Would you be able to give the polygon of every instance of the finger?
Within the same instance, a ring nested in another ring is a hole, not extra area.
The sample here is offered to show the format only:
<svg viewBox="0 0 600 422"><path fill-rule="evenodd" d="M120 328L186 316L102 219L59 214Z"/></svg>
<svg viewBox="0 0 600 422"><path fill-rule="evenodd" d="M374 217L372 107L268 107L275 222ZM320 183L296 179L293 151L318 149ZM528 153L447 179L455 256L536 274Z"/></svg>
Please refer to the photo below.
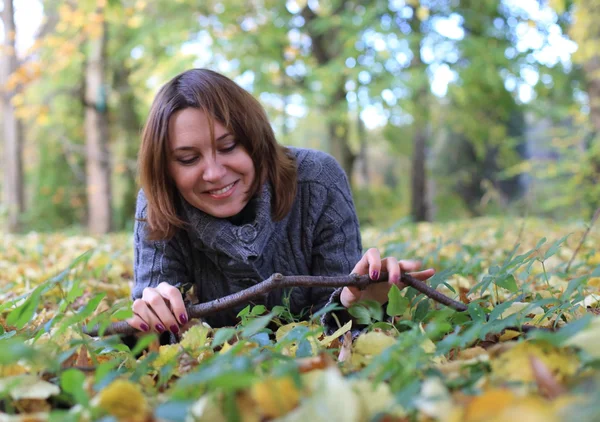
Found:
<svg viewBox="0 0 600 422"><path fill-rule="evenodd" d="M157 286L157 290L163 298L167 299L171 308L172 314L175 316L177 321L182 325L187 323L189 319L185 306L182 294L177 288L167 283L163 282Z"/></svg>
<svg viewBox="0 0 600 422"><path fill-rule="evenodd" d="M160 333L164 332L168 327L174 334L178 334L179 328L174 316L165 301L165 298L155 289L144 289L142 298L158 318L161 321L153 326Z"/></svg>
<svg viewBox="0 0 600 422"><path fill-rule="evenodd" d="M399 260L399 263L401 270L406 271L417 271L421 268L422 264L421 261L413 260Z"/></svg>
<svg viewBox="0 0 600 422"><path fill-rule="evenodd" d="M362 293L358 287L352 286L347 286L342 289L340 296L340 301L343 306L347 308L358 301L360 298Z"/></svg>
<svg viewBox="0 0 600 422"><path fill-rule="evenodd" d="M414 272L408 273L408 274L417 279L423 281L427 280L435 274L435 270L433 269L429 269L418 272Z"/></svg>
<svg viewBox="0 0 600 422"><path fill-rule="evenodd" d="M130 326L136 329L144 332L148 332L150 330L149 325L145 320L135 313L135 309L134 311L134 316L126 321ZM138 301L142 301L140 300L138 299Z"/></svg>
<svg viewBox="0 0 600 422"><path fill-rule="evenodd" d="M372 280L378 280L381 272L382 263L380 254L377 248L370 248L365 255L367 259L368 269L368 273Z"/></svg>
<svg viewBox="0 0 600 422"><path fill-rule="evenodd" d="M401 272L399 264L397 259L393 257L387 257L381 261L388 273L388 283L391 284L399 285L400 281Z"/></svg>
<svg viewBox="0 0 600 422"><path fill-rule="evenodd" d="M134 327L143 331L146 332L150 331L150 327L154 327L159 321L157 317L149 309L146 303L141 299L136 299L133 304L132 309L134 313L134 317L127 322Z"/></svg>

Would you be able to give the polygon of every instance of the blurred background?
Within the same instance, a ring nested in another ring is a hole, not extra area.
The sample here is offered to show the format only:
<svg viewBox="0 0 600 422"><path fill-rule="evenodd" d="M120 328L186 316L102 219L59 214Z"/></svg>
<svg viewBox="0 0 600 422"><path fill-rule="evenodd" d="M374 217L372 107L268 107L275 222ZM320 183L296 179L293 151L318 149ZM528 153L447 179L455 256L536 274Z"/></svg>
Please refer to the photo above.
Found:
<svg viewBox="0 0 600 422"><path fill-rule="evenodd" d="M398 221L445 221L491 215L541 217L559 220L589 220L600 203L600 24L600 0L220 0L1 0L2 12L0 63L2 92L0 131L2 161L0 223L8 232L71 230L95 233L131 230L137 190L136 161L142 127L155 92L170 78L191 67L209 67L234 79L261 101L282 144L322 149L334 155L349 174L362 227L386 227Z"/></svg>

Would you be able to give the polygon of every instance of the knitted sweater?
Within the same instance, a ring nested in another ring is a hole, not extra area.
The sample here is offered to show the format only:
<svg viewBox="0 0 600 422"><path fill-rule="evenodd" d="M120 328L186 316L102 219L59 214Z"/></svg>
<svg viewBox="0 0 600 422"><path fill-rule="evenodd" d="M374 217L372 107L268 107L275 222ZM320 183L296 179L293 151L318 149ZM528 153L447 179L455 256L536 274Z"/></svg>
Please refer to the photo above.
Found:
<svg viewBox="0 0 600 422"><path fill-rule="evenodd" d="M156 287L160 282L168 282L183 291L194 285L194 292L200 302L210 301L245 289L267 278L276 272L286 275L348 275L361 257L361 242L358 221L346 175L334 158L320 151L289 148L297 163L298 173L296 198L290 211L283 220L275 222L271 219L271 204L272 190L269 182L264 184L261 191L246 207L254 207L248 219L219 219L204 213L180 198L179 209L182 218L190 224L187 230L178 230L174 237L165 241L146 241L146 223L140 220L146 217L147 202L142 190L138 195L134 236L134 278L133 299L141 298L144 287ZM284 297L289 296L289 306L292 313L305 315L315 312L329 302L339 302L340 289L299 287L286 291L279 289L268 293L265 297L253 300L254 304L263 304L269 308L283 304ZM242 307L205 317L206 322L214 327L236 325L236 315ZM322 319L330 332L331 317ZM347 320L349 316L338 314L338 319Z"/></svg>

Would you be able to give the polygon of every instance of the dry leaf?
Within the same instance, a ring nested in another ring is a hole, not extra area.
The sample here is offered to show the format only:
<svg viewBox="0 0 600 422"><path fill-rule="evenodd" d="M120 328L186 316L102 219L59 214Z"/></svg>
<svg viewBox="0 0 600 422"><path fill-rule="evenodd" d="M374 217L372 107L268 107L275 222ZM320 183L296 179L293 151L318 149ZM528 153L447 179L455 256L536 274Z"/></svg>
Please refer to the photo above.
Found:
<svg viewBox="0 0 600 422"><path fill-rule="evenodd" d="M292 378L288 377L282 378L267 378L253 385L250 392L250 395L256 404L259 410L265 417L274 418L284 415L297 406L300 398L300 391Z"/></svg>

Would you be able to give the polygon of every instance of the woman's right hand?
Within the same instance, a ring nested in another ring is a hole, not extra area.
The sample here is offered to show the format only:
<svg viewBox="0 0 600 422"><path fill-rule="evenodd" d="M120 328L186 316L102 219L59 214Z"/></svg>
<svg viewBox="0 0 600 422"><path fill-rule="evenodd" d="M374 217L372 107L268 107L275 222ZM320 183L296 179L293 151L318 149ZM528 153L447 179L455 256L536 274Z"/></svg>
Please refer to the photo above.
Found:
<svg viewBox="0 0 600 422"><path fill-rule="evenodd" d="M143 290L142 298L134 301L133 306L134 317L126 321L129 325L139 330L146 332L153 330L161 334L168 329L174 334L179 334L179 326L188 323L188 317L182 295L178 289L168 283L164 282L155 287L148 287Z"/></svg>

